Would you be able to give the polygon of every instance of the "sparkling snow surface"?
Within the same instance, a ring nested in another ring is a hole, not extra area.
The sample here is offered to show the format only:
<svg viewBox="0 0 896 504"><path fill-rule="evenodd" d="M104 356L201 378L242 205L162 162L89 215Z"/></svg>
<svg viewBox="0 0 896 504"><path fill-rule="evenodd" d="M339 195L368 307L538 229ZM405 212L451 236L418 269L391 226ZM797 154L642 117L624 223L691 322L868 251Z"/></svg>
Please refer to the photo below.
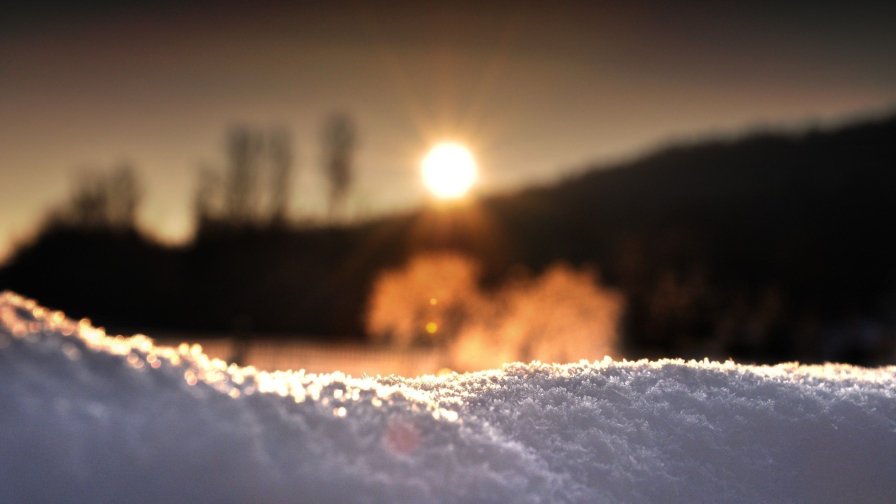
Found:
<svg viewBox="0 0 896 504"><path fill-rule="evenodd" d="M743 366L731 363L661 361L580 363L571 365L513 364L500 370L435 378L351 378L341 374L265 373L210 360L197 348L160 348L144 337L108 337L85 322L73 321L8 292L0 296L0 502L626 502L781 502L894 502L896 484L896 367L872 370L843 366Z"/></svg>

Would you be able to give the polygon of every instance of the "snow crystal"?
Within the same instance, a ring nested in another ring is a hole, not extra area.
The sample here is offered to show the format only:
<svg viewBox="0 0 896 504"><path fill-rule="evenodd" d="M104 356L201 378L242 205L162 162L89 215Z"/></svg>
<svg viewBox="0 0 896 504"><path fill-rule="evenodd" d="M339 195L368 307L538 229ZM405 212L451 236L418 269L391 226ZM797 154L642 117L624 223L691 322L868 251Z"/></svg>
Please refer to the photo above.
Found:
<svg viewBox="0 0 896 504"><path fill-rule="evenodd" d="M439 377L350 377L339 373L316 375L300 371L267 373L207 358L198 346L156 347L148 337L109 337L85 321L73 321L11 293L0 294L0 502L597 502L892 502L896 487L896 367L866 369L839 365L754 367L732 363L661 361L510 365L498 370Z"/></svg>

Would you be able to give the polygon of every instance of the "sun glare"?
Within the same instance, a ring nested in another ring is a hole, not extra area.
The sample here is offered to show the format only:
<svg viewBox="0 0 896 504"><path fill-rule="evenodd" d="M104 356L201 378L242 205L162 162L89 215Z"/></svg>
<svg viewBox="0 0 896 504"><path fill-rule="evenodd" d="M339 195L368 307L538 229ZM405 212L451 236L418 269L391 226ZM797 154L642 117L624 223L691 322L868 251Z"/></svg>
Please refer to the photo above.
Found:
<svg viewBox="0 0 896 504"><path fill-rule="evenodd" d="M476 181L477 175L476 163L469 149L459 143L442 143L433 147L424 158L421 164L421 172L424 184L436 197L444 199L456 199L465 195Z"/></svg>

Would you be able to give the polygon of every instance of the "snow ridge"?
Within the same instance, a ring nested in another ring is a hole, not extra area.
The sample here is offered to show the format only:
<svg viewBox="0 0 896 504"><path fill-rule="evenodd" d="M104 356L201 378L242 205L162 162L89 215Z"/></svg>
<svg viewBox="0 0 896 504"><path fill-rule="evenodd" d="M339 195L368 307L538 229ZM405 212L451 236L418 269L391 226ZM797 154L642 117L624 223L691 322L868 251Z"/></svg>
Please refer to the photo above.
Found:
<svg viewBox="0 0 896 504"><path fill-rule="evenodd" d="M896 367L867 369L841 365L769 367L679 360L576 363L567 365L513 364L498 370L438 377L351 377L338 373L319 375L296 372L267 373L208 359L199 347L159 348L146 336L109 337L85 321L74 321L8 291L0 297L0 502L597 502L890 502L896 487Z"/></svg>

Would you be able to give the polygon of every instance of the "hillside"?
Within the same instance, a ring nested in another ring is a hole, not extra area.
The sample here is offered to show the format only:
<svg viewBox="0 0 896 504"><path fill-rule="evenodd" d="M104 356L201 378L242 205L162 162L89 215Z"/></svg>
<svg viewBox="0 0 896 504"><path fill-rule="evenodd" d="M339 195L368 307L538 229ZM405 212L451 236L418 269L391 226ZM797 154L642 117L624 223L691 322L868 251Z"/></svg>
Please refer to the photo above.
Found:
<svg viewBox="0 0 896 504"><path fill-rule="evenodd" d="M662 355L679 338L718 338L720 326L762 325L760 338L786 356L794 356L793 342L772 341L776 335L815 332L820 324L836 330L869 318L878 323L893 324L896 283L896 248L888 237L896 204L896 118L831 131L792 136L766 134L728 142L714 142L670 148L629 164L591 172L558 185L486 203L514 244L507 248L519 254L512 261L538 266L560 259L597 264L611 283L622 287L629 299L628 332L636 349L655 348L651 355Z"/></svg>
<svg viewBox="0 0 896 504"><path fill-rule="evenodd" d="M729 141L711 141L667 148L631 162L601 167L554 185L500 196L453 208L432 208L339 229L208 229L186 246L168 249L134 232L47 228L36 241L20 249L0 272L0 288L10 288L77 316L91 315L96 322L124 330L164 329L312 334L324 339L363 334L362 311L374 277L384 267L399 265L420 250L449 248L469 254L482 263L486 287L519 272L522 267L534 273L557 261L595 266L605 282L621 290L628 301L623 330L626 356L731 356L750 361L837 359L871 364L892 349L896 309L896 249L889 239L891 215L896 215L896 117L795 135L760 134Z"/></svg>

